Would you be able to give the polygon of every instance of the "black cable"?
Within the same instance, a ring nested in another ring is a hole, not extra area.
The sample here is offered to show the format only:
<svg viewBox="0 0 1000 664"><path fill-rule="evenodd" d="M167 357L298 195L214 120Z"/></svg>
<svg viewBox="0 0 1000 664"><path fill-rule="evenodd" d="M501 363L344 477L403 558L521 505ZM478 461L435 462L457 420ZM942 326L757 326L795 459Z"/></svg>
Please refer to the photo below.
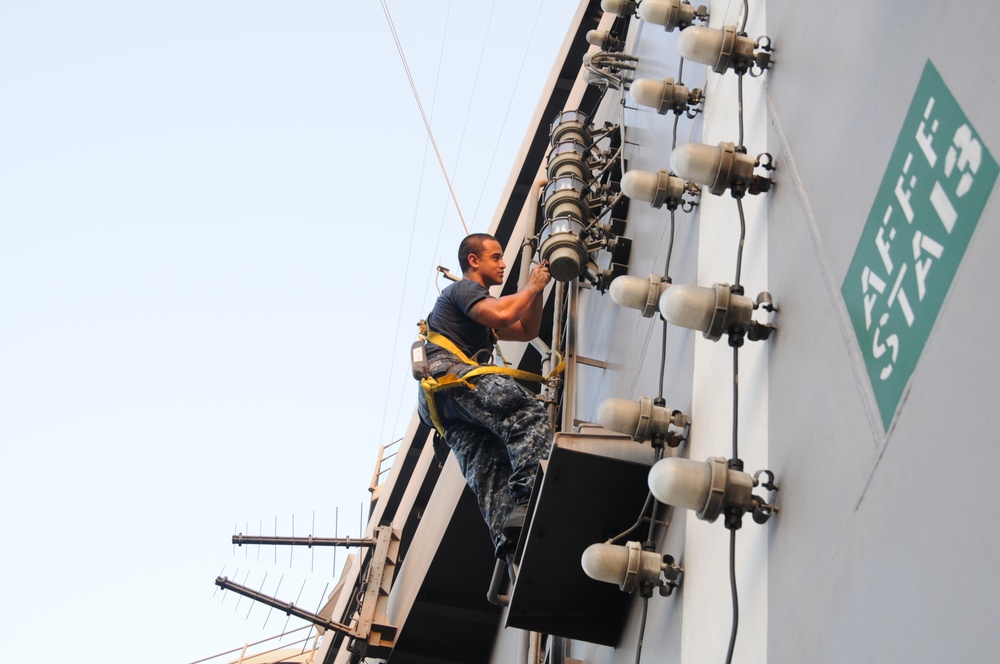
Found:
<svg viewBox="0 0 1000 664"><path fill-rule="evenodd" d="M663 400L665 376L665 371L667 348L667 340L668 328L667 321L661 316L662 327L661 342L661 353L660 370L658 384L658 400Z"/></svg>
<svg viewBox="0 0 1000 664"><path fill-rule="evenodd" d="M662 325L661 358L659 379L658 396L661 400L664 398L665 367L667 350L667 321L661 317ZM669 281L670 275L670 267L675 235L675 209L670 209L670 222L668 248L666 257L663 278ZM677 142L677 131L680 115L679 113L675 113L672 135L672 150L676 148ZM683 57L680 62L678 79L680 77L680 73L683 69Z"/></svg>
<svg viewBox="0 0 1000 664"><path fill-rule="evenodd" d="M739 459L738 452L738 424L739 402L739 365L738 360L739 350L739 346L733 346L733 416L732 439L732 459Z"/></svg>
<svg viewBox="0 0 1000 664"><path fill-rule="evenodd" d="M741 198L737 196L736 201L739 214L740 224L740 236L738 248L735 279L734 286L739 286L741 282L741 271L746 232L746 222Z"/></svg>
<svg viewBox="0 0 1000 664"><path fill-rule="evenodd" d="M608 540L607 543L611 544L636 531L647 517L645 516L653 497L651 491L647 496L646 500L641 510L639 519L629 528Z"/></svg>
<svg viewBox="0 0 1000 664"><path fill-rule="evenodd" d="M729 570L732 601L732 625L730 639L727 653L726 664L731 664L734 652L739 622L739 606L736 575L735 555L737 527L730 527L730 543ZM739 344L733 344L733 411L732 460L738 460L739 370ZM740 286L743 253L746 231L745 213L742 204L742 191L736 198L740 221L740 236L737 259L735 286ZM738 150L745 152L744 141L743 73L738 73L738 110L739 144ZM743 0L743 14L739 33L744 35L748 17L748 0Z"/></svg>
<svg viewBox="0 0 1000 664"><path fill-rule="evenodd" d="M736 529L730 529L730 576L733 611L733 619L731 633L727 655L726 664L731 664L736 640L739 618L739 609L735 570L735 553Z"/></svg>
<svg viewBox="0 0 1000 664"><path fill-rule="evenodd" d="M631 527L608 540L607 543L611 544L636 531L647 518L651 521L649 540L652 540L652 533L655 526L655 514L658 504L650 491L641 509L639 518ZM662 447L655 450L654 464L662 458L663 451ZM652 503L652 511L649 517L646 516L646 512L650 507Z"/></svg>
<svg viewBox="0 0 1000 664"><path fill-rule="evenodd" d="M667 347L668 325L666 319L661 317L662 326L661 349L661 357L658 388L658 397L660 400L664 399L664 389ZM664 278L669 281L669 270L674 242L675 228L675 210L670 210L670 217L669 240L666 262L664 272Z"/></svg>
<svg viewBox="0 0 1000 664"><path fill-rule="evenodd" d="M739 133L738 150L744 149L744 122L743 99L743 74L738 74L738 125Z"/></svg>
<svg viewBox="0 0 1000 664"><path fill-rule="evenodd" d="M654 538L655 528L657 524L656 519L656 513L660 503L653 497L650 491L650 497L653 498L649 517L650 523L646 543L651 549L654 548ZM661 447L656 448L654 458L654 465L662 459L664 451L662 445Z"/></svg>
<svg viewBox="0 0 1000 664"><path fill-rule="evenodd" d="M642 599L642 608L640 621L640 628L636 653L635 664L640 664L641 654L644 636L649 598L644 596Z"/></svg>
<svg viewBox="0 0 1000 664"><path fill-rule="evenodd" d="M674 124L673 122L672 145L672 150L676 148L677 142L677 134L678 122L680 117L680 113L675 113Z"/></svg>
<svg viewBox="0 0 1000 664"><path fill-rule="evenodd" d="M646 544L650 548L654 548L654 539L656 524L656 514L659 503L650 492L642 509L639 520L628 530L608 542L613 542L638 529L641 525L647 510L651 507L649 518L649 527ZM658 399L663 401L667 348L667 339L668 329L667 320L662 318L661 357L659 377ZM675 209L671 209L668 247L663 277L669 281L670 267L675 237ZM640 663L648 606L648 597L643 597L639 636L637 646L635 664ZM677 133L680 114L675 112L672 134L672 150L676 148L677 142ZM664 451L662 445L656 449L654 463L662 458ZM678 68L678 84L682 79L684 61L682 56ZM623 136L622 140L624 146L624 121L622 127Z"/></svg>

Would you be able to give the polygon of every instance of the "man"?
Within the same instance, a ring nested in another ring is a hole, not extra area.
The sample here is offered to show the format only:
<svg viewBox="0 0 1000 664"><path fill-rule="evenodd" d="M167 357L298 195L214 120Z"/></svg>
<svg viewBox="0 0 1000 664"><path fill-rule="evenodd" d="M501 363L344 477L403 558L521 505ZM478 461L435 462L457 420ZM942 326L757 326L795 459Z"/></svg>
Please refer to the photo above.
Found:
<svg viewBox="0 0 1000 664"><path fill-rule="evenodd" d="M489 374L469 378L475 389L457 388L438 391L432 396L447 445L454 454L490 530L498 559L508 555L518 539L537 466L549 453L552 438L547 409L509 375ZM463 279L444 288L426 322L429 329L451 341L466 357L481 364L489 363L494 348L493 330L500 340L530 341L538 336L543 304L542 293L551 276L545 263L533 268L524 287L516 293L495 299L487 289L503 283L505 265L499 241L487 234L472 234L464 239L458 250ZM450 373L461 376L473 368L447 349L427 343L427 362L435 379ZM424 423L432 425L425 392L419 391L418 412Z"/></svg>

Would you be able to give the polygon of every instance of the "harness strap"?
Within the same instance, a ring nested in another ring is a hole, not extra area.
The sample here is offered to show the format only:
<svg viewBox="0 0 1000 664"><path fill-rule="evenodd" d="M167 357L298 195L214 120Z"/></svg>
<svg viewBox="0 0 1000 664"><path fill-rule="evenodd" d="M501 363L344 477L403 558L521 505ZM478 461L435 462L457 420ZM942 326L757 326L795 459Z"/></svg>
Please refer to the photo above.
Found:
<svg viewBox="0 0 1000 664"><path fill-rule="evenodd" d="M499 374L526 381L547 383L552 377L564 370L565 362L561 361L547 377L506 366L480 365L466 356L450 339L427 328L426 323L421 321L421 332L428 341L450 352L466 364L475 367L460 377L450 373L437 378L430 376L421 379L421 385L425 393L429 415L437 431L444 437L444 430L436 406L434 394L440 391L460 387L475 389L475 385L469 379L484 375Z"/></svg>

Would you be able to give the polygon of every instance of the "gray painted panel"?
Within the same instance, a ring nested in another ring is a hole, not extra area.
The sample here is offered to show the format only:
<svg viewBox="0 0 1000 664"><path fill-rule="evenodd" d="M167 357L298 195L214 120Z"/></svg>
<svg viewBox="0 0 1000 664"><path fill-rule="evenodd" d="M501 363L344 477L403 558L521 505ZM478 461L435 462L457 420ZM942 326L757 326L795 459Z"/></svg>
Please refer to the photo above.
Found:
<svg viewBox="0 0 1000 664"><path fill-rule="evenodd" d="M813 5L783 4L769 6L768 24L782 56L769 81L771 111L799 171L801 189L789 179L789 154L778 157L780 183L770 202L770 284L782 310L777 320L781 329L770 351L771 463L782 481L782 512L771 527L769 630L769 662L890 661L894 662L993 661L1000 642L994 627L1000 611L993 592L1000 584L995 561L1000 553L1000 539L991 525L995 502L990 489L1000 460L992 402L1000 387L1000 360L989 345L998 315L983 305L996 297L985 293L1000 232L995 199L986 210L918 365L897 422L887 438L869 424L870 395L865 376L857 376L855 342L843 333L838 290L925 61L932 60L993 154L1000 149L1000 123L995 122L996 42L985 33L1000 23L1000 10L992 3L963 4L961 18L936 2L845 3Z"/></svg>

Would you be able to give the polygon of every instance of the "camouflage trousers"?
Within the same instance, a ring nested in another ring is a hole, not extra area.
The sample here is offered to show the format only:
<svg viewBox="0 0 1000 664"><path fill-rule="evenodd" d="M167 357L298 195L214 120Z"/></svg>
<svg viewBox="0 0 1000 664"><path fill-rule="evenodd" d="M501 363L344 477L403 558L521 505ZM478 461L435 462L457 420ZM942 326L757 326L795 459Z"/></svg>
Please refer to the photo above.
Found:
<svg viewBox="0 0 1000 664"><path fill-rule="evenodd" d="M468 485L476 495L481 513L490 531L498 557L511 543L505 541L502 531L504 522L514 506L528 500L539 462L547 458L551 447L552 435L547 409L511 377L500 375L484 375L471 379L476 389L457 388L439 391L434 397L447 444L456 458ZM418 398L418 413L425 424L430 422L424 392L420 390Z"/></svg>

